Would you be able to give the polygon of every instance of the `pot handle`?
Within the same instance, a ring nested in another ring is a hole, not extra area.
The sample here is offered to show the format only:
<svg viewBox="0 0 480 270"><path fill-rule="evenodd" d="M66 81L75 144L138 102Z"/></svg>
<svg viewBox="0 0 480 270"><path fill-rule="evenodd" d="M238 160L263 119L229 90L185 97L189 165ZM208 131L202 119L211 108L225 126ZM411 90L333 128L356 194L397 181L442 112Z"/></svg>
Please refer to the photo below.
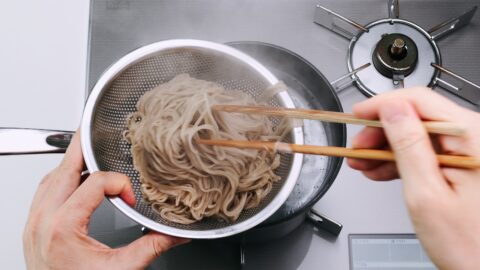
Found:
<svg viewBox="0 0 480 270"><path fill-rule="evenodd" d="M318 228L326 231L334 235L334 236L338 236L340 233L343 227L343 225L317 212L313 209L310 209L307 213L307 219L311 222Z"/></svg>
<svg viewBox="0 0 480 270"><path fill-rule="evenodd" d="M0 155L13 155L30 154L53 153L64 153L69 145L74 133L69 131L48 130L40 129L18 128L0 128Z"/></svg>

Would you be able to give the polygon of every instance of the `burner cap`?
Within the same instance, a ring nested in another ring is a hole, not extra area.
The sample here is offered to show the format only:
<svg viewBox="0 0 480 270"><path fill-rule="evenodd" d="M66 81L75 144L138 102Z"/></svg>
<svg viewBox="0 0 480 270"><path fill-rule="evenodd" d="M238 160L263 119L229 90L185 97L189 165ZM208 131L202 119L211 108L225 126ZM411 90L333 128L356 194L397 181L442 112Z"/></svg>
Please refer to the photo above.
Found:
<svg viewBox="0 0 480 270"><path fill-rule="evenodd" d="M375 68L383 75L389 78L393 78L396 75L408 76L415 68L418 57L418 51L414 41L407 36L399 33L395 33L391 34L387 34L383 35L381 40L376 45L372 58Z"/></svg>

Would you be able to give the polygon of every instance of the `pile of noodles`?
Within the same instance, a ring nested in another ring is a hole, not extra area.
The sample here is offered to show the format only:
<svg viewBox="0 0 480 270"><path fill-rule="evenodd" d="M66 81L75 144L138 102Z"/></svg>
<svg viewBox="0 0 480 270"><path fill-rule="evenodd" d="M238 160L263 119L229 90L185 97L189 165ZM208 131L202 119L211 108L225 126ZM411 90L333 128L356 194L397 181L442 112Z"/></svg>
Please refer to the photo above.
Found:
<svg viewBox="0 0 480 270"><path fill-rule="evenodd" d="M136 112L129 116L128 129L125 133L125 139L130 143L134 166L140 174L141 188L145 199L162 218L176 223L190 224L208 217L214 217L229 221L236 221L242 210L256 207L271 190L273 183L281 178L273 172L280 165L280 156L273 152L201 145L196 143L196 139L259 140L278 139L280 131L274 129L270 120L265 116L234 113L215 112L210 109L213 104L257 105L252 97L240 91L228 90L216 83L192 78L186 74L180 74L170 81L160 85L147 92L138 100Z"/></svg>

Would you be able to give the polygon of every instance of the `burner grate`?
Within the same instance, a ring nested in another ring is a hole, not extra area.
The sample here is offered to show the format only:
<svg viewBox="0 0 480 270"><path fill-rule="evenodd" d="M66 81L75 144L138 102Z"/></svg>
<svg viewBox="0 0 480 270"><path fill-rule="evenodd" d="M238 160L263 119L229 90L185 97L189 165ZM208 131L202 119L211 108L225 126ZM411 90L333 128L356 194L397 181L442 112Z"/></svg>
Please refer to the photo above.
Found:
<svg viewBox="0 0 480 270"><path fill-rule="evenodd" d="M335 86L339 91L354 82L366 96L371 96L403 87L424 86L431 87L438 86L476 105L480 105L480 87L460 75L442 66L442 60L437 41L444 38L470 23L477 10L476 5L464 13L441 23L433 27L428 31L411 21L400 19L400 5L398 0L389 0L387 4L388 12L388 18L374 21L365 26L327 8L321 5L317 5L314 22L349 40L348 59L347 65L350 73L341 78L343 84ZM441 74L449 77L450 81L440 78ZM451 82L452 78L457 81Z"/></svg>

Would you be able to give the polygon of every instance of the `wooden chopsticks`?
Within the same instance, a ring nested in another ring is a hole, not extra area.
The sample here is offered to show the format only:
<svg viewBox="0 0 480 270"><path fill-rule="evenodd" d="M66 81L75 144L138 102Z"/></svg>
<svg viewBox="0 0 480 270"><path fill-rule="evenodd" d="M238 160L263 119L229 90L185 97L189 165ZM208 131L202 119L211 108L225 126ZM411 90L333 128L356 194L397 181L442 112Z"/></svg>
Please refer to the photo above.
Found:
<svg viewBox="0 0 480 270"><path fill-rule="evenodd" d="M224 140L210 140L198 139L197 143L209 145L214 145L218 146L229 147L275 151L287 153L299 153L330 156L378 160L387 161L396 161L393 152L385 150L361 149L357 149L338 147L290 144L281 142L261 141L246 141ZM475 169L480 168L480 159L466 156L442 155L437 155L437 158L440 165L450 167L469 169Z"/></svg>
<svg viewBox="0 0 480 270"><path fill-rule="evenodd" d="M385 150L363 149L356 149L339 147L306 145L290 144L281 142L263 141L246 141L224 140L210 140L198 139L197 143L217 146L276 151L288 153L299 153L330 156L389 161L396 161L393 152ZM281 108L258 106L222 105L213 105L212 109L218 111L252 114L260 114L272 116L280 116L292 118L319 120L329 122L364 125L374 127L382 127L381 121L360 119L351 114L337 112L314 110L301 109ZM480 159L466 156L445 155L437 154L439 165L458 168L473 169L480 168ZM430 133L457 136L461 136L466 132L464 127L453 123L437 121L424 121L423 123L426 129Z"/></svg>
<svg viewBox="0 0 480 270"><path fill-rule="evenodd" d="M373 127L382 127L381 122L376 120L369 120L357 118L352 114L328 111L286 108L281 108L258 106L225 105L224 105L214 105L211 110L230 112L252 114L259 114L273 116L280 116L292 118L319 120L327 122L343 123L348 124L355 124ZM459 124L439 121L424 121L423 123L426 129L429 133L456 136L462 136L465 132L465 128Z"/></svg>

